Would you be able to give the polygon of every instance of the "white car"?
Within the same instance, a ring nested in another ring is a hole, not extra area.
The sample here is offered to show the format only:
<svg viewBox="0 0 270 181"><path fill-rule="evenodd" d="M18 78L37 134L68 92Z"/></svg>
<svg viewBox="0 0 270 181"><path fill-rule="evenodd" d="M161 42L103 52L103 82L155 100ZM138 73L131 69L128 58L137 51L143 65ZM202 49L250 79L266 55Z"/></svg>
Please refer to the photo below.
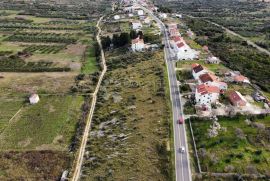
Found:
<svg viewBox="0 0 270 181"><path fill-rule="evenodd" d="M180 147L179 151L181 152L179 153L184 153L185 152L185 148L184 147Z"/></svg>

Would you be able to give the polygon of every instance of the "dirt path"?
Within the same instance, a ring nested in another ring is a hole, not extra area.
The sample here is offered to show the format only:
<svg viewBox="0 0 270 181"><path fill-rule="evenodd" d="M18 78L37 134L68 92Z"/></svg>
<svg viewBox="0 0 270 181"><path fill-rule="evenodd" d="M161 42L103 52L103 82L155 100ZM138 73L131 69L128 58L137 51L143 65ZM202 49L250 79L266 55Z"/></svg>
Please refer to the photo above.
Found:
<svg viewBox="0 0 270 181"><path fill-rule="evenodd" d="M211 21L207 20L203 18L200 19L203 19L207 22L219 27L226 31L228 33L238 37L247 42L247 44L252 46L261 52L262 52L268 55L269 56L270 56L270 52L268 50L261 47L256 44L249 39L233 31L232 31L229 29L221 25ZM195 16L185 15L191 18L195 18L199 19L201 18L199 17L193 17Z"/></svg>
<svg viewBox="0 0 270 181"><path fill-rule="evenodd" d="M76 163L74 170L73 176L72 177L72 181L78 181L80 177L81 172L81 168L83 161L85 150L89 134L90 129L91 127L91 123L97 99L97 94L99 90L100 86L107 69L104 52L102 48L102 46L100 36L101 30L99 26L99 25L103 18L103 16L102 16L97 23L96 27L98 28L98 33L96 37L97 40L101 51L101 57L103 68L102 72L100 76L94 93L93 94L91 106L89 114L87 120L84 132L82 139L81 146L80 146L78 154L75 161Z"/></svg>

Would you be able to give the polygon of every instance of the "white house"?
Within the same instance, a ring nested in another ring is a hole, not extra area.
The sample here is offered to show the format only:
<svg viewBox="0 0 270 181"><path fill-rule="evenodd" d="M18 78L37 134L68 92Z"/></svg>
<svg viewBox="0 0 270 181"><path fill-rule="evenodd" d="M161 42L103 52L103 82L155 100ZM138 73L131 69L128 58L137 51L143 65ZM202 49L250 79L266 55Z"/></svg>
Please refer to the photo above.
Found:
<svg viewBox="0 0 270 181"><path fill-rule="evenodd" d="M29 98L30 104L34 104L38 103L40 99L39 98L38 94L31 94L31 96Z"/></svg>
<svg viewBox="0 0 270 181"><path fill-rule="evenodd" d="M162 19L166 19L167 18L167 14L165 13L159 13L159 17Z"/></svg>
<svg viewBox="0 0 270 181"><path fill-rule="evenodd" d="M175 14L176 17L181 18L182 18L182 15L180 14Z"/></svg>
<svg viewBox="0 0 270 181"><path fill-rule="evenodd" d="M194 33L189 29L187 32L188 37L190 38L194 38Z"/></svg>
<svg viewBox="0 0 270 181"><path fill-rule="evenodd" d="M220 59L214 56L209 56L206 61L207 63L214 64L219 64L220 63Z"/></svg>
<svg viewBox="0 0 270 181"><path fill-rule="evenodd" d="M177 59L180 60L190 60L197 59L200 53L190 48L186 43L182 37L178 36L174 36L173 38L174 39L170 41L171 45L173 48Z"/></svg>
<svg viewBox="0 0 270 181"><path fill-rule="evenodd" d="M137 30L142 28L142 23L138 21L139 22L135 21L137 22L132 22L132 28L133 30Z"/></svg>
<svg viewBox="0 0 270 181"><path fill-rule="evenodd" d="M139 10L138 9L137 14L140 16L144 15L144 11L143 10Z"/></svg>
<svg viewBox="0 0 270 181"><path fill-rule="evenodd" d="M168 30L171 37L177 36L175 37L180 37L180 34L178 28L177 29L177 24L175 23L172 23L168 24Z"/></svg>
<svg viewBox="0 0 270 181"><path fill-rule="evenodd" d="M218 87L214 86L207 85L203 84L201 84L196 87L195 97L196 103L200 105L204 105L210 107L211 107L211 103L215 103L218 99L219 97L220 89Z"/></svg>
<svg viewBox="0 0 270 181"><path fill-rule="evenodd" d="M144 23L149 25L151 23L151 19L148 17L147 16L144 20Z"/></svg>
<svg viewBox="0 0 270 181"><path fill-rule="evenodd" d="M122 10L125 10L123 11L129 13L133 13L133 12L135 8L134 6L128 6L130 7L126 7Z"/></svg>
<svg viewBox="0 0 270 181"><path fill-rule="evenodd" d="M129 17L133 17L133 14L131 13L128 14Z"/></svg>
<svg viewBox="0 0 270 181"><path fill-rule="evenodd" d="M138 51L143 51L145 48L144 40L142 38L141 40L139 36L138 38L132 40L132 44L131 47L133 52Z"/></svg>
<svg viewBox="0 0 270 181"><path fill-rule="evenodd" d="M114 18L114 20L119 20L120 18L120 16L119 15L115 15Z"/></svg>
<svg viewBox="0 0 270 181"><path fill-rule="evenodd" d="M198 80L200 75L204 74L208 72L202 65L195 63L196 64L192 64L192 74L195 80Z"/></svg>

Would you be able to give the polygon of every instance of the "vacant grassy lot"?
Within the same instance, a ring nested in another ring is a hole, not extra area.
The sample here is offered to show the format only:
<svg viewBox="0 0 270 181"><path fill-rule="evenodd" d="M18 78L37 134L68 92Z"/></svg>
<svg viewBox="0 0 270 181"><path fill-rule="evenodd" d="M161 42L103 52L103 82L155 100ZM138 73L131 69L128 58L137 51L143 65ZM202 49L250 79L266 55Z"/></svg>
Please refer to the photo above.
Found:
<svg viewBox="0 0 270 181"><path fill-rule="evenodd" d="M232 172L244 174L253 174L261 173L269 176L270 172L270 149L270 137L269 132L270 120L270 116L262 117L264 116L258 116L261 118L249 118L247 122L247 117L242 116L231 118L220 118L218 122L220 123L221 129L216 137L208 137L208 130L212 124L212 121L206 120L192 120L193 129L198 151L202 169L203 171L212 172Z"/></svg>
<svg viewBox="0 0 270 181"><path fill-rule="evenodd" d="M6 97L2 95L0 99L0 135L4 129L8 126L10 120L17 111L22 107L24 100L23 98L18 98L18 96L15 100L14 97Z"/></svg>
<svg viewBox="0 0 270 181"><path fill-rule="evenodd" d="M5 94L14 93L14 94L19 93L23 93L29 95L30 92L45 93L45 94L66 93L70 91L70 87L74 84L74 80L76 75L76 73L70 72L63 73L65 72L61 73L3 73L1 74L5 77L1 79L0 80L0 91L1 95Z"/></svg>
<svg viewBox="0 0 270 181"><path fill-rule="evenodd" d="M113 56L115 52L111 52L107 57L109 71L106 76L99 94L97 106L92 125L92 129L90 134L85 157L82 180L92 180L94 181L107 179L110 180L161 180L170 180L172 171L170 169L170 153L167 149L169 144L169 131L170 113L166 104L164 88L164 73L163 52L149 53L116 53L116 57Z"/></svg>
<svg viewBox="0 0 270 181"><path fill-rule="evenodd" d="M98 67L95 55L95 50L93 46L90 46L86 51L85 57L86 61L87 62L84 62L83 66L81 71L83 72L81 73L88 74L93 73L98 71L99 70Z"/></svg>
<svg viewBox="0 0 270 181"><path fill-rule="evenodd" d="M68 147L71 141L71 137L72 137L75 131L75 126L80 116L80 109L83 102L83 98L79 96L43 96L38 104L32 105L28 105L24 106L22 110L9 124L0 136L1 143L0 144L1 150L20 150L24 149L55 150L67 150Z"/></svg>
<svg viewBox="0 0 270 181"><path fill-rule="evenodd" d="M21 152L11 151L9 152L0 152L0 180L4 181L13 180L21 180L34 181L38 180L40 181L57 180L61 177L61 173L67 168L71 161L71 157L63 152L55 151L29 151Z"/></svg>

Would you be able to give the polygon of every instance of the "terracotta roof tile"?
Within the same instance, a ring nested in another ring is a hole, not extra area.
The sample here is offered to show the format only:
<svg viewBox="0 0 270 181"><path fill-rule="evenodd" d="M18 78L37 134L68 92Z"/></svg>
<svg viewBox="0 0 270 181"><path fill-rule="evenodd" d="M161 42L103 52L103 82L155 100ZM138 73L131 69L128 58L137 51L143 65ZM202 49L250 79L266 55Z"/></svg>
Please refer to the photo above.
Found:
<svg viewBox="0 0 270 181"><path fill-rule="evenodd" d="M195 67L194 66L193 70L196 74L197 73L205 69L200 65L199 65Z"/></svg>
<svg viewBox="0 0 270 181"><path fill-rule="evenodd" d="M198 92L198 93L203 94L216 93L220 93L220 89L216 86L211 86L203 84L201 84L196 87L196 88Z"/></svg>
<svg viewBox="0 0 270 181"><path fill-rule="evenodd" d="M200 81L204 83L209 82L213 82L218 80L218 78L214 75L210 73L206 73L201 75L200 74L199 79L202 80Z"/></svg>

